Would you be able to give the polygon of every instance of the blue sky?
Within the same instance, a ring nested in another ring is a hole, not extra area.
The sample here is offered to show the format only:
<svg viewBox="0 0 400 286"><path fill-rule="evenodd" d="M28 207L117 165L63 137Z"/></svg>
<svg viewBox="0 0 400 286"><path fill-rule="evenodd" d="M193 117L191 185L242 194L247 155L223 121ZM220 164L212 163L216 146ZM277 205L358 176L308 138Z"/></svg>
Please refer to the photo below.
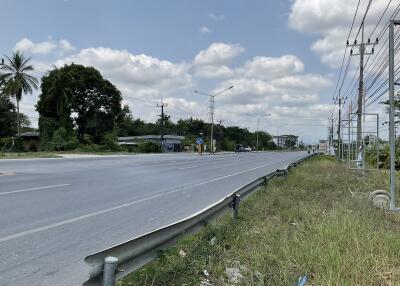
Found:
<svg viewBox="0 0 400 286"><path fill-rule="evenodd" d="M263 118L262 129L275 134L280 130L287 133L296 133L309 142L326 137L326 121L345 36L356 2L349 4L343 0L334 1L320 0L256 0L252 1L180 0L159 1L97 0L2 0L2 20L10 28L1 35L0 50L5 55L18 48L31 57L39 72L35 74L40 77L53 65L61 66L72 62L95 66L122 91L126 103L130 105L134 115L149 121L155 120L158 111L155 105L161 98L170 105L167 110L175 120L181 117L194 116L208 120L206 97L201 97L193 93L194 88L211 93L234 83L235 89L217 99L217 118L223 119L226 125L239 125L254 130L257 116ZM33 111L38 92L24 97L23 106L35 125L37 114ZM332 47L325 43L333 38Z"/></svg>
<svg viewBox="0 0 400 286"><path fill-rule="evenodd" d="M2 13L3 21L9 24L13 32L2 34L1 48L5 51L11 50L17 41L26 36L34 41L43 41L50 37L67 39L78 48L97 46L112 47L118 49L127 49L133 53L144 53L160 58L174 61L189 60L195 56L199 49L206 47L214 42L239 43L247 48L246 56L265 54L272 56L278 56L282 54L293 54L310 63L309 71L320 71L324 68L319 64L318 57L308 49L313 38L288 28L287 21L291 1L262 1L203 1L172 0L168 1L88 0L41 0L37 1L3 0L2 11L17 11L17 13ZM212 32L206 35L199 33L199 27L207 26Z"/></svg>

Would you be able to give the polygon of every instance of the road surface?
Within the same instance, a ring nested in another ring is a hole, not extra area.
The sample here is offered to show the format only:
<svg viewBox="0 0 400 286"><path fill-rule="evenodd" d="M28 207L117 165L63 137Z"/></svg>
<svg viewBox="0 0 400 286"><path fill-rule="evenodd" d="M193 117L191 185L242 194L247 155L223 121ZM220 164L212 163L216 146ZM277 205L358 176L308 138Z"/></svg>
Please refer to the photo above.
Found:
<svg viewBox="0 0 400 286"><path fill-rule="evenodd" d="M109 156L89 158L35 159L27 160L0 160L0 285L13 286L56 286L80 286L87 278L88 269L83 260L86 256L184 218L191 214L228 195L240 187L261 176L283 167L307 154L303 152L266 152L259 153L198 156L194 154L170 154L123 156Z"/></svg>

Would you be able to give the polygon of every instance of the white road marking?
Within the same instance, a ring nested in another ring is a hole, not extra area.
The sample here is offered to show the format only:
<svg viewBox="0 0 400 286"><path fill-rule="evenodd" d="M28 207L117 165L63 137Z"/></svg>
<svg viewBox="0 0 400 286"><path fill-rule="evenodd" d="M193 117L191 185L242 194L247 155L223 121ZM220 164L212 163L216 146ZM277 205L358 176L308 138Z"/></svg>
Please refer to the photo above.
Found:
<svg viewBox="0 0 400 286"><path fill-rule="evenodd" d="M26 189L12 191L4 192L0 192L0 195L4 195L18 193L28 192L32 191L41 190L45 190L59 187L68 186L71 184L60 184L58 185L46 186L42 187L38 187Z"/></svg>
<svg viewBox="0 0 400 286"><path fill-rule="evenodd" d="M199 166L197 165L192 165L194 166L189 166L177 168L179 170L183 170L196 168Z"/></svg>
<svg viewBox="0 0 400 286"><path fill-rule="evenodd" d="M0 238L0 243L8 241L22 237L40 232L62 226L69 224L100 215L124 208L143 202L182 191L190 188L195 187L213 182L231 177L237 175L249 172L272 165L288 161L288 159L284 160L278 161L266 164L260 166L245 170L226 175L205 181L192 184L172 189L171 191L165 191L137 200L118 205L113 207L97 211L73 218L55 223L25 231L14 234Z"/></svg>

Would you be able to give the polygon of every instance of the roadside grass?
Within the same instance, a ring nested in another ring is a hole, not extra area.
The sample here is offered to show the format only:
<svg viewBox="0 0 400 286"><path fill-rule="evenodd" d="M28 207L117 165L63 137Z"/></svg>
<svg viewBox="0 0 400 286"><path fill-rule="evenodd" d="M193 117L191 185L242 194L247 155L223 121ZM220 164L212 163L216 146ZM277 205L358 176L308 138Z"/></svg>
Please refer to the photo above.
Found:
<svg viewBox="0 0 400 286"><path fill-rule="evenodd" d="M56 158L60 157L57 153L51 152L18 152L20 153L14 152L0 152L0 160L3 159L19 159L38 158Z"/></svg>
<svg viewBox="0 0 400 286"><path fill-rule="evenodd" d="M63 154L64 155L135 155L138 153L122 152L109 152L105 151L99 152L88 152L78 151L72 150L74 151L64 151L66 152L60 151L50 151L28 152L0 152L0 160L3 159L17 159L38 158L61 158Z"/></svg>
<svg viewBox="0 0 400 286"><path fill-rule="evenodd" d="M311 159L299 167L291 171L286 179L274 178L264 190L260 190L241 204L239 221L233 223L228 214L215 224L209 225L196 235L186 238L177 245L161 253L159 258L119 282L118 286L143 285L200 285L200 281L207 281L213 285L230 285L226 273L226 268L238 268L242 277L236 285L294 285L300 276L307 275L311 285L400 285L400 216L373 208L366 199L368 192L378 189L387 189L387 172L369 172L363 177L355 171L350 171L341 163L326 157L319 157Z"/></svg>

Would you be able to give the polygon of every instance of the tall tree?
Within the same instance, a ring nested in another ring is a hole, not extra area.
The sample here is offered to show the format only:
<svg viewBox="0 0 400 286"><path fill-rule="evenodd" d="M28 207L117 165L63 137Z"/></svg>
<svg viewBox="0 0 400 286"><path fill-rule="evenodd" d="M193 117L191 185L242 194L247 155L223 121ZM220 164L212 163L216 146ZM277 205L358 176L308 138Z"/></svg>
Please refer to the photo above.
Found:
<svg viewBox="0 0 400 286"><path fill-rule="evenodd" d="M4 81L4 85L3 92L10 96L15 96L17 104L17 128L18 138L20 135L20 127L21 125L19 107L19 103L21 100L23 94L31 94L33 90L38 88L38 80L31 74L34 70L34 67L30 64L31 58L27 58L19 51L17 51L12 54L11 58L7 56L6 63L0 67L3 73L0 76L0 81Z"/></svg>
<svg viewBox="0 0 400 286"><path fill-rule="evenodd" d="M8 96L1 94L0 95L0 137L12 136L16 126L15 127L16 119L16 109L14 104L13 104Z"/></svg>
<svg viewBox="0 0 400 286"><path fill-rule="evenodd" d="M51 137L50 133L44 129L64 127L63 128L69 129L68 122L71 118L71 114L75 114L74 122L77 128L77 137L80 142L84 142L84 135L87 134L91 136L95 143L99 143L105 133L112 132L116 126L116 122L119 118L122 111L121 105L122 97L120 91L111 83L107 80L103 78L99 71L92 67L86 67L81 65L71 64L58 69L53 70L47 75L42 78L42 93L36 107L40 115L39 125L47 127L42 129ZM63 120L64 117L69 120Z"/></svg>

